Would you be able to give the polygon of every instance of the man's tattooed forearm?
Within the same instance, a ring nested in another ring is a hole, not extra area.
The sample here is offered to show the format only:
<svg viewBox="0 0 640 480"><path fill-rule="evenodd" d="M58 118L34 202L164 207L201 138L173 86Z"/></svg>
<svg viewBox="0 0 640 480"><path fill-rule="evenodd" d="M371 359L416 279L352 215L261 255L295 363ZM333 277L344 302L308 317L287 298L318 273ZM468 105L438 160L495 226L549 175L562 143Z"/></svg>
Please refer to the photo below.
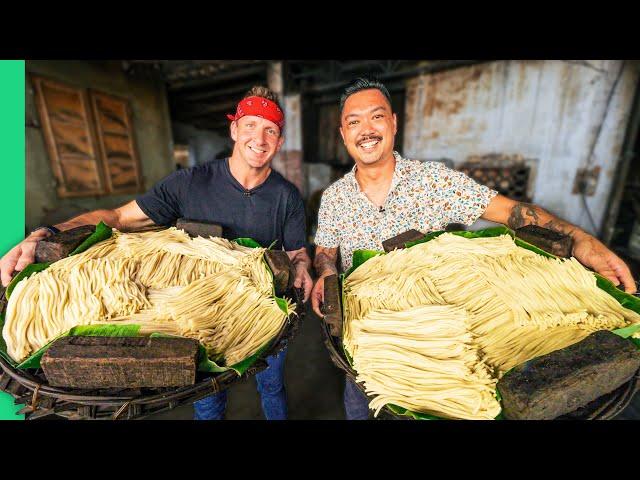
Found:
<svg viewBox="0 0 640 480"><path fill-rule="evenodd" d="M325 252L321 252L317 254L314 260L314 267L318 276L322 276L326 273L333 273L337 274L336 259L337 261L337 250L335 253Z"/></svg>
<svg viewBox="0 0 640 480"><path fill-rule="evenodd" d="M526 225L538 225L539 215L537 209L540 208L523 202L519 202L513 207L508 220L508 225L514 229L520 228Z"/></svg>
<svg viewBox="0 0 640 480"><path fill-rule="evenodd" d="M526 203L520 202L513 206L508 221L508 226L514 229L520 228L527 225L538 225L544 228L560 233L566 234L572 236L578 230L577 227L554 216L540 207Z"/></svg>
<svg viewBox="0 0 640 480"><path fill-rule="evenodd" d="M573 225L560 221L551 220L541 226L550 230L565 234L571 236L575 233L575 228Z"/></svg>

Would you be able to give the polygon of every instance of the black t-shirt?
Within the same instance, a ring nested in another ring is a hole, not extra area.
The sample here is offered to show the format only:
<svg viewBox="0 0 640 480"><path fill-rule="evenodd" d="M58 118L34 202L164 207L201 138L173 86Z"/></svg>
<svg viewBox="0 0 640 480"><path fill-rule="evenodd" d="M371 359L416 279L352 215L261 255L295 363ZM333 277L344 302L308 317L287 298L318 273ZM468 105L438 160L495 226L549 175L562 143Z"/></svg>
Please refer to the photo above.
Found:
<svg viewBox="0 0 640 480"><path fill-rule="evenodd" d="M251 190L246 190L231 174L227 159L213 161L187 169L177 170L159 182L148 192L136 198L137 203L144 213L158 225L172 225L179 218L220 224L223 228L223 237L230 239L249 236L266 248L275 241L274 249L283 248L288 251L300 249L305 245L306 231L304 207L301 195L295 186L273 169L270 174L262 184Z"/></svg>

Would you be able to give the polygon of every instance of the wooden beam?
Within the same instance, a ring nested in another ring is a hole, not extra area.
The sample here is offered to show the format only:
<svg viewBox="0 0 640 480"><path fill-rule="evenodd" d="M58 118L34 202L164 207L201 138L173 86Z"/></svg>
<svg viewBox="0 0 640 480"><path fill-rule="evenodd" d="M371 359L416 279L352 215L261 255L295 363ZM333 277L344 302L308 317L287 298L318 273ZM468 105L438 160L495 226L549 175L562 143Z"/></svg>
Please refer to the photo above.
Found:
<svg viewBox="0 0 640 480"><path fill-rule="evenodd" d="M321 104L334 103L338 104L342 93L342 89L336 89L334 92L324 93L313 97L313 104ZM402 91L406 88L404 79L398 81L386 82L384 83L388 91L392 94L397 92Z"/></svg>
<svg viewBox="0 0 640 480"><path fill-rule="evenodd" d="M228 135L229 126L230 122L226 119L222 120L214 120L207 118L201 118L196 120L191 121L190 124L197 128L207 130L215 130L226 131L225 135Z"/></svg>
<svg viewBox="0 0 640 480"><path fill-rule="evenodd" d="M198 89L204 86L218 84L224 81L237 79L261 74L265 76L266 80L266 64L261 64L247 68L242 68L216 74L200 79L178 81L170 84L168 89L172 92Z"/></svg>
<svg viewBox="0 0 640 480"><path fill-rule="evenodd" d="M418 75L462 67L483 62L478 60L449 60L445 61L434 61L433 63L422 66L408 67L388 73L382 73L376 76L379 80L384 82L393 79L414 77ZM308 90L311 93L321 93L346 87L353 79L348 79L327 83L320 83L309 87Z"/></svg>
<svg viewBox="0 0 640 480"><path fill-rule="evenodd" d="M221 102L213 104L205 104L193 105L187 108L176 107L173 112L177 117L182 117L195 118L208 115L212 113L224 112L231 113L234 111L237 104L236 99L231 101Z"/></svg>
<svg viewBox="0 0 640 480"><path fill-rule="evenodd" d="M218 97L239 94L246 92L254 86L258 82L248 82L226 88L216 89L207 89L200 92L185 94L176 93L173 97L174 103L185 102L189 103L206 101Z"/></svg>

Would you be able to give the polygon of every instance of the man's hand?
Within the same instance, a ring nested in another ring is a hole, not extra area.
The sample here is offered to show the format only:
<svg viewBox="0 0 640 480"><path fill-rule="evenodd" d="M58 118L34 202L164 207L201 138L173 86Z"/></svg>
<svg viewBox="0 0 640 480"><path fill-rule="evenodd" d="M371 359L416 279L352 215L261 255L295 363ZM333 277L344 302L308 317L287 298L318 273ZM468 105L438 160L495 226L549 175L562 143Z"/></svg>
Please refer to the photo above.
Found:
<svg viewBox="0 0 640 480"><path fill-rule="evenodd" d="M585 233L574 239L573 256L584 265L591 268L606 278L610 280L617 286L623 284L626 292L632 294L636 292L635 282L627 265L601 242L594 237Z"/></svg>
<svg viewBox="0 0 640 480"><path fill-rule="evenodd" d="M555 216L536 205L518 202L501 195L497 195L491 201L482 216L486 220L506 224L514 230L527 225L537 225L572 237L574 244L572 254L578 261L610 280L617 286L623 284L627 293L635 293L636 289L635 282L627 265L601 242L578 227L567 222Z"/></svg>
<svg viewBox="0 0 640 480"><path fill-rule="evenodd" d="M293 286L296 288L303 288L304 292L304 297L303 302L307 302L312 286L312 280L309 274L309 271L311 267L311 260L307 253L306 246L300 249L286 252L295 270L295 274Z"/></svg>
<svg viewBox="0 0 640 480"><path fill-rule="evenodd" d="M324 301L324 278L327 276L338 273L336 265L338 256L338 247L334 248L329 248L320 246L316 246L316 250L314 262L314 267L318 276L316 283L313 288L311 295L312 309L320 318L324 317L320 309L321 305Z"/></svg>
<svg viewBox="0 0 640 480"><path fill-rule="evenodd" d="M324 316L321 311L321 306L324 302L324 280L328 274L317 279L315 284L311 293L311 298L312 308L315 313L321 318L325 317Z"/></svg>
<svg viewBox="0 0 640 480"><path fill-rule="evenodd" d="M13 274L22 270L30 264L34 263L35 259L35 251L38 241L51 235L49 231L45 229L40 229L30 234L30 235L4 255L0 261L0 278L3 286L6 287L11 281Z"/></svg>
<svg viewBox="0 0 640 480"><path fill-rule="evenodd" d="M293 285L296 288L302 288L304 291L304 295L303 302L307 302L312 289L313 282L309 273L306 266L298 264L295 268L295 277Z"/></svg>
<svg viewBox="0 0 640 480"><path fill-rule="evenodd" d="M85 213L65 222L55 225L59 230L64 231L83 225L96 225L102 220L110 226L122 231L150 226L155 223L140 209L135 199L120 207L112 210L97 210ZM8 252L0 261L0 279L3 286L7 286L11 280L14 271L21 271L28 265L35 262L35 250L37 242L43 238L50 236L50 232L45 229L39 229L32 233L24 240Z"/></svg>

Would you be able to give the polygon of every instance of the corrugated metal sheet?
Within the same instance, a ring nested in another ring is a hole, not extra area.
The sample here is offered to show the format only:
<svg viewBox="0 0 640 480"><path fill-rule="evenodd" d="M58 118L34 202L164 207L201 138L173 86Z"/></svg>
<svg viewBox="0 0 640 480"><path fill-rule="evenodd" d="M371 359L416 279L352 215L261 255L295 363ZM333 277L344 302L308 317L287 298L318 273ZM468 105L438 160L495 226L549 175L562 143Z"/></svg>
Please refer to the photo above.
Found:
<svg viewBox="0 0 640 480"><path fill-rule="evenodd" d="M504 61L481 64L449 71L419 76L408 81L403 152L407 157L424 160L448 157L458 166L470 156L497 153L538 159L534 166L533 201L563 218L593 232L580 196L571 193L577 168L600 166L602 170L594 196L585 197L598 229L602 223L615 169L620 156L623 138L640 72L640 61L591 61ZM620 73L619 77L607 109L607 101ZM588 156L594 141L593 155Z"/></svg>

